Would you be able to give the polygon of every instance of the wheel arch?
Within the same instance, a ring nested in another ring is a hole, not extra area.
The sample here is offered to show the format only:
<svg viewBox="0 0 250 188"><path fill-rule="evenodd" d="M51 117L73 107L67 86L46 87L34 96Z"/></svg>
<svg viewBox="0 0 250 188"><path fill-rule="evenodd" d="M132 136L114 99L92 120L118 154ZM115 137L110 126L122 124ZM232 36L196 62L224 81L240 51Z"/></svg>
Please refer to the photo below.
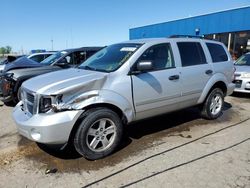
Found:
<svg viewBox="0 0 250 188"><path fill-rule="evenodd" d="M87 116L90 111L91 113L91 109L102 108L107 108L112 110L117 113L117 114L121 119L123 124L126 125L128 123L128 119L121 109L115 105L110 103L94 103L96 104L91 104L83 108L84 111L83 112L78 119L74 125L70 133L69 137L68 144L72 144L73 143L74 135L75 135L77 131L79 126L80 126L82 120Z"/></svg>
<svg viewBox="0 0 250 188"><path fill-rule="evenodd" d="M218 75L213 77L208 81L208 82L203 90L203 91L198 101L198 105L199 104L203 103L211 91L215 88L220 88L223 92L225 97L227 93L227 81L225 77L226 76Z"/></svg>

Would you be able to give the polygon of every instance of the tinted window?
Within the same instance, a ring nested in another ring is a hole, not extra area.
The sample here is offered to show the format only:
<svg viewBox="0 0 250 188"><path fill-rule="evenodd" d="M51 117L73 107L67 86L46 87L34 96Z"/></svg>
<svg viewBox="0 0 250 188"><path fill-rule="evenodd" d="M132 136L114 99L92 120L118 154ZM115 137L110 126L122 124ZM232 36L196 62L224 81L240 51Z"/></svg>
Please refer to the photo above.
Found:
<svg viewBox="0 0 250 188"><path fill-rule="evenodd" d="M154 70L158 70L162 69L171 68L175 66L171 48L170 45L171 44L159 44L161 45L156 45L146 50L138 60L138 62L141 61L151 61L153 65Z"/></svg>
<svg viewBox="0 0 250 188"><path fill-rule="evenodd" d="M40 62L44 60L44 55L42 54L40 55L36 55L30 58L31 59L37 62Z"/></svg>
<svg viewBox="0 0 250 188"><path fill-rule="evenodd" d="M80 64L82 63L91 56L97 52L98 51L77 51L79 52L75 52L74 55L74 60L75 64Z"/></svg>
<svg viewBox="0 0 250 188"><path fill-rule="evenodd" d="M64 61L65 62L69 65L73 65L74 64L73 57L73 53L69 53L69 54L59 61Z"/></svg>
<svg viewBox="0 0 250 188"><path fill-rule="evenodd" d="M205 64L206 62L206 60L205 55L200 43L198 42L179 42L177 43L179 50L180 54L182 63L182 66L190 66L194 65Z"/></svg>
<svg viewBox="0 0 250 188"><path fill-rule="evenodd" d="M214 62L220 62L227 61L228 59L228 57L223 47L224 46L218 45L220 44L210 43L206 43L207 46L211 55L213 63Z"/></svg>
<svg viewBox="0 0 250 188"><path fill-rule="evenodd" d="M53 54L45 54L44 56L44 60L45 59Z"/></svg>

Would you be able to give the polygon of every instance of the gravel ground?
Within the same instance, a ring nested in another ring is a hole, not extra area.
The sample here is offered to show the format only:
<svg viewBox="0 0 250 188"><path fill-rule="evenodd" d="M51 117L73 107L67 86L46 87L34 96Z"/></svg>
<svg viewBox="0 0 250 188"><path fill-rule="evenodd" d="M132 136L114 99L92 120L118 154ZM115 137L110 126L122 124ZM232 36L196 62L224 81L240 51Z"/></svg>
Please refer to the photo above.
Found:
<svg viewBox="0 0 250 188"><path fill-rule="evenodd" d="M223 114L219 119L212 121L205 120L200 118L197 108L192 108L142 121L132 124L127 127L126 137L119 151L108 157L97 161L89 161L79 156L72 150L60 151L54 148L48 148L30 141L18 135L13 121L11 117L12 107L6 107L0 103L0 187L120 187L193 187L250 187L250 97L246 95L227 96Z"/></svg>

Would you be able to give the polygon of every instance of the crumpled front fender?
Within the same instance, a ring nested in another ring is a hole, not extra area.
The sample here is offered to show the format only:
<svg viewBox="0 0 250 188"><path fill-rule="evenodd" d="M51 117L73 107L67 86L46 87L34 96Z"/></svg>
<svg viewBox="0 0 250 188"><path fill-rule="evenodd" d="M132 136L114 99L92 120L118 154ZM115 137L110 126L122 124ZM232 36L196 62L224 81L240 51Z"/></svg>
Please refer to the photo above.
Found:
<svg viewBox="0 0 250 188"><path fill-rule="evenodd" d="M133 108L133 104L127 99L119 94L109 90L91 90L93 91L84 92L83 94L74 96L68 101L64 101L55 106L56 109L60 111L61 110L81 110L90 106L93 105L109 104L115 106L121 110L126 117L128 123L132 121L135 117L135 113Z"/></svg>

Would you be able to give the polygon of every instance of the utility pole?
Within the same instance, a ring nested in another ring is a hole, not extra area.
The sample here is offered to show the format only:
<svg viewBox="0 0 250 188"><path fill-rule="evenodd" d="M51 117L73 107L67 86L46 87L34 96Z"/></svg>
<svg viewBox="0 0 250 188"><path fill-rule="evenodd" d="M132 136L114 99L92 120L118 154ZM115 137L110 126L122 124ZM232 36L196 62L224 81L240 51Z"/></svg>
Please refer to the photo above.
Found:
<svg viewBox="0 0 250 188"><path fill-rule="evenodd" d="M54 42L52 37L51 42L51 48L53 52L53 42Z"/></svg>

